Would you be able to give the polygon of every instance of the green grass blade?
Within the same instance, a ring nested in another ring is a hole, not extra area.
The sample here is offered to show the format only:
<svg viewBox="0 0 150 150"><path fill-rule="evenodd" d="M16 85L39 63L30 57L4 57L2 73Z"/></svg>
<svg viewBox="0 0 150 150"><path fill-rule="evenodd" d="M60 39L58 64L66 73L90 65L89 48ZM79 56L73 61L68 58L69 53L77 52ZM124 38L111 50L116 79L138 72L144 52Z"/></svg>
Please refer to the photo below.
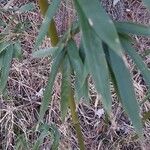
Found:
<svg viewBox="0 0 150 150"><path fill-rule="evenodd" d="M63 62L62 67L62 78L61 93L61 98L60 102L61 110L61 117L63 122L65 118L68 111L68 101L70 94L71 91L70 90L71 82L70 84L71 68L68 56L66 55Z"/></svg>
<svg viewBox="0 0 150 150"><path fill-rule="evenodd" d="M48 8L47 12L46 13L42 24L40 29L39 34L36 40L35 46L38 47L42 42L42 41L48 32L49 26L50 23L53 18L59 7L58 7L60 3L60 0L54 0L56 1L52 1Z"/></svg>
<svg viewBox="0 0 150 150"><path fill-rule="evenodd" d="M132 46L132 45L131 41L126 38L123 38L123 36L120 36L121 38L120 37L122 45L125 51L133 60L140 71L149 87L150 87L150 71L147 67L145 63L144 63L142 59L136 51Z"/></svg>
<svg viewBox="0 0 150 150"><path fill-rule="evenodd" d="M117 84L117 88L119 93L120 98L124 108L131 120L135 129L139 136L142 136L142 125L141 120L139 116L139 109L137 101L135 96L134 89L132 84L132 80L131 79L130 74L122 58L117 55L111 50L109 50L110 67L112 68L113 73L114 73Z"/></svg>
<svg viewBox="0 0 150 150"><path fill-rule="evenodd" d="M80 19L82 34L82 39L85 51L87 63L88 65L88 69L90 72L94 80L95 86L99 94L101 94L103 102L104 107L109 114L111 110L111 104L112 104L110 91L109 80L109 73L107 64L104 52L102 47L101 42L99 38L95 32L93 31L81 9L77 2L76 4L76 8L77 7Z"/></svg>
<svg viewBox="0 0 150 150"><path fill-rule="evenodd" d="M13 44L9 45L1 55L3 55L2 58L2 66L1 70L0 83L0 92L3 92L6 86L8 77L11 64L13 53L13 45L11 45Z"/></svg>
<svg viewBox="0 0 150 150"><path fill-rule="evenodd" d="M150 26L146 26L144 25L131 22L115 22L115 24L116 28L119 33L129 33L138 35L142 36L140 35L146 36L150 36Z"/></svg>
<svg viewBox="0 0 150 150"><path fill-rule="evenodd" d="M106 42L112 49L113 50L119 55L120 55L121 47L120 41L114 24L113 22L101 5L99 1L98 3L98 0L74 0L83 12L90 25L95 31L101 39L102 40ZM78 12L80 16L80 12L78 10Z"/></svg>
<svg viewBox="0 0 150 150"><path fill-rule="evenodd" d="M40 116L39 121L42 121L43 118L45 113L48 108L48 106L51 101L51 95L52 97L51 93L52 95L53 84L55 80L55 78L57 74L59 68L64 56L64 51L62 51L54 60L51 68L51 72L49 78L48 77L48 82L46 88L44 92L44 97L42 101L42 103L40 109Z"/></svg>

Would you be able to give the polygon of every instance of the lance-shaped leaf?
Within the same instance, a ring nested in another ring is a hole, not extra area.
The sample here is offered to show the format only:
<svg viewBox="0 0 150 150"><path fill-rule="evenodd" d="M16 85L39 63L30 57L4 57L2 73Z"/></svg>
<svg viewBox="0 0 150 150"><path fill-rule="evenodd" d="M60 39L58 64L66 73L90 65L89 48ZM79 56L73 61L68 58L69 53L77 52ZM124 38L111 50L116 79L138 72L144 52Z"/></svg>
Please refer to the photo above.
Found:
<svg viewBox="0 0 150 150"><path fill-rule="evenodd" d="M86 78L85 80L82 74L83 74L83 64L79 54L79 51L77 47L75 42L72 40L71 39L68 43L67 50L71 64L72 67L75 73L75 88L76 96L78 101L82 98L84 97L86 100L88 97L88 92L87 83L85 82ZM84 84L83 82L84 79Z"/></svg>
<svg viewBox="0 0 150 150"><path fill-rule="evenodd" d="M141 120L139 116L139 109L137 101L135 96L134 89L132 83L132 82L129 71L126 66L124 61L123 58L122 58L117 55L112 50L108 49L109 53L109 61L108 61L112 71L113 71L117 85L117 91L119 92L119 96L121 99L121 101L125 110L130 118L136 131L140 137L142 134L142 125Z"/></svg>
<svg viewBox="0 0 150 150"><path fill-rule="evenodd" d="M2 57L2 66L1 70L0 83L0 92L3 92L6 86L9 73L11 63L13 54L13 45L11 44L1 53Z"/></svg>
<svg viewBox="0 0 150 150"><path fill-rule="evenodd" d="M54 52L56 52L58 49L58 47L53 47L51 48L47 48L41 49L37 51L33 52L32 56L34 57L32 58L40 58L45 57L52 56Z"/></svg>
<svg viewBox="0 0 150 150"><path fill-rule="evenodd" d="M144 25L131 22L115 22L115 24L116 28L119 33L129 33L138 35L143 36L141 35L146 36L150 36L150 26L146 26Z"/></svg>
<svg viewBox="0 0 150 150"><path fill-rule="evenodd" d="M10 44L10 42L0 42L0 55Z"/></svg>
<svg viewBox="0 0 150 150"><path fill-rule="evenodd" d="M18 40L15 44L14 42L13 49L13 58L18 58L18 59L22 57L22 53L21 49L22 51L21 44Z"/></svg>
<svg viewBox="0 0 150 150"><path fill-rule="evenodd" d="M63 62L62 67L62 78L61 93L61 98L60 102L61 110L61 117L64 122L64 120L66 115L68 111L68 100L70 96L71 88L71 82L70 84L71 79L70 81L71 75L71 68L68 56L66 55Z"/></svg>
<svg viewBox="0 0 150 150"><path fill-rule="evenodd" d="M53 139L53 141L51 149L54 150L58 150L58 148L60 140L60 134L57 128L53 123L51 126L51 131L50 132Z"/></svg>
<svg viewBox="0 0 150 150"><path fill-rule="evenodd" d="M36 43L35 44L37 48L42 42L42 41L48 32L48 30L50 23L53 18L55 14L58 9L59 3L60 5L60 0L54 0L56 1L52 1L48 8L47 12L46 13L40 29L39 34L36 40Z"/></svg>
<svg viewBox="0 0 150 150"><path fill-rule="evenodd" d="M17 10L21 13L23 13L28 11L32 11L36 8L34 3L32 2L30 3L28 3L22 6Z"/></svg>
<svg viewBox="0 0 150 150"><path fill-rule="evenodd" d="M48 108L48 106L51 101L52 97L51 97L53 86L55 79L56 76L61 63L64 56L64 51L63 51L55 58L51 67L51 71L50 75L48 79L48 82L46 88L44 92L44 96L41 104L40 111L40 116L39 121L42 121L43 117L45 113Z"/></svg>
<svg viewBox="0 0 150 150"><path fill-rule="evenodd" d="M76 5L78 5L77 8L78 6L77 11L80 8L83 12L90 25L95 31L95 32L101 39L102 40L106 42L112 49L113 50L120 56L121 46L117 32L113 22L108 15L101 5L99 1L98 3L98 0L74 0ZM80 15L80 12L77 13Z"/></svg>
<svg viewBox="0 0 150 150"><path fill-rule="evenodd" d="M143 0L144 3L146 7L150 9L150 0Z"/></svg>
<svg viewBox="0 0 150 150"><path fill-rule="evenodd" d="M80 18L80 22L82 31L82 39L86 57L88 68L94 80L95 86L99 94L101 94L104 107L109 114L111 110L111 104L112 104L110 91L109 80L109 73L107 64L104 52L102 46L101 41L97 35L94 31L89 24L89 23L83 12L77 2L76 5L76 6L78 10L78 14ZM91 2L90 3L91 5Z"/></svg>
<svg viewBox="0 0 150 150"><path fill-rule="evenodd" d="M150 71L147 67L145 63L144 63L142 59L136 51L132 46L131 41L131 39L127 37L126 38L122 36L120 36L121 38L120 37L122 45L125 51L133 60L140 71L149 87L150 87Z"/></svg>
<svg viewBox="0 0 150 150"><path fill-rule="evenodd" d="M40 126L39 129L40 133L41 133L39 137L36 141L34 145L33 146L33 150L36 150L40 148L40 147L43 143L45 138L48 137L52 137L53 140L51 148L53 150L58 150L59 143L60 139L60 135L56 126L52 124L51 125L45 124L44 124Z"/></svg>

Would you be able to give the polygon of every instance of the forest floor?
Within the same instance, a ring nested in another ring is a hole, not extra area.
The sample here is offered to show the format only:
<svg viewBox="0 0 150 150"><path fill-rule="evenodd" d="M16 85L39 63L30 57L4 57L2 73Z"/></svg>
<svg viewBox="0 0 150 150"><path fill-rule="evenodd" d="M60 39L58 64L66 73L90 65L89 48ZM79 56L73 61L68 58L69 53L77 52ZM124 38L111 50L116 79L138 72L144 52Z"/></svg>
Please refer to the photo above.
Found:
<svg viewBox="0 0 150 150"><path fill-rule="evenodd" d="M15 149L19 135L23 134L29 145L34 143L38 135L34 130L37 122L39 109L42 101L44 86L45 88L50 71L51 63L49 58L37 59L33 59L32 56L35 41L42 18L40 15L38 7L35 0L36 11L22 14L13 14L9 13L1 15L3 21L10 21L11 16L14 16L14 23L21 22L22 27L25 29L19 37L23 52L23 56L21 60L14 59L11 68L7 88L7 92L6 96L0 96L0 150L4 150L6 149L11 150ZM78 106L78 113L86 146L86 150L143 150L141 149L150 150L150 121L148 120L144 122L144 140L140 141L137 137L130 121L119 103L115 93L112 87L112 96L113 100L112 111L112 118L111 122L107 121L105 116L100 97L97 94L92 83L90 85L89 93L90 97L90 104L80 102ZM71 122L70 111L64 122L61 121L60 114L60 106L59 102L60 98L61 74L58 74L55 83L52 96L53 100L48 110L45 115L45 120L48 124L55 123L61 135L59 150L74 150L78 149L77 140L74 129ZM119 20L126 20L145 24L146 25L150 25L150 12L145 8L140 0L122 0L114 7L110 1L112 0L105 0L104 6L112 18ZM147 88L141 75L132 61L128 57L128 64L132 76L136 94L140 104L147 94ZM134 45L146 64L150 67L150 56L144 55L150 48L150 39L142 37L134 36L135 41ZM59 13L62 13L62 18L59 18L60 14L57 15L56 20L58 27L59 33L62 34L67 17L74 17L72 13L72 6L63 4L64 0L62 3L62 7ZM0 7L19 7L30 1L28 0L14 0L6 1L0 0ZM147 101L140 106L141 114L150 110L150 102ZM44 144L41 147L42 150L48 150L48 147L52 140L46 139ZM50 40L46 38L41 47L44 48L50 46ZM11 22L10 24L10 34L13 27ZM120 13L122 17L118 17Z"/></svg>

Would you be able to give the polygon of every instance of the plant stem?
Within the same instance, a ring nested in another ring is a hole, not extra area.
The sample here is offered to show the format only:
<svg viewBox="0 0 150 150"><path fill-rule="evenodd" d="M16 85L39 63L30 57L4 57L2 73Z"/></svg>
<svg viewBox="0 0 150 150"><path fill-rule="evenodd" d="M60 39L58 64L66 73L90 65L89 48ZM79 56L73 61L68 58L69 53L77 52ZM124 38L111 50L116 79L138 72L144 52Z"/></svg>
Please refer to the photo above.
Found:
<svg viewBox="0 0 150 150"><path fill-rule="evenodd" d="M79 146L80 150L85 150L84 140L83 137L80 124L79 121L77 112L76 107L75 100L74 99L73 92L71 89L69 101L69 105L71 112L72 119L73 125L75 128L77 136Z"/></svg>
<svg viewBox="0 0 150 150"><path fill-rule="evenodd" d="M83 137L79 121L78 116L76 109L76 105L74 99L73 93L71 89L69 101L69 106L71 111L72 121L76 131L77 135L78 142L80 150L85 150L84 140ZM52 20L50 25L49 28L48 34L51 40L51 44L52 46L56 46L59 41L59 37L58 36L56 27L55 22L56 21ZM43 14L44 16L48 8L48 4L49 5L47 0L38 0L38 1L42 15Z"/></svg>
<svg viewBox="0 0 150 150"><path fill-rule="evenodd" d="M51 44L52 46L56 46L59 40L59 39L56 27L54 19L53 18L50 24L48 32L48 36L49 36L51 40ZM46 15L45 14L47 10L49 5L48 0L38 0L38 3L40 7L40 12L41 10L42 15Z"/></svg>

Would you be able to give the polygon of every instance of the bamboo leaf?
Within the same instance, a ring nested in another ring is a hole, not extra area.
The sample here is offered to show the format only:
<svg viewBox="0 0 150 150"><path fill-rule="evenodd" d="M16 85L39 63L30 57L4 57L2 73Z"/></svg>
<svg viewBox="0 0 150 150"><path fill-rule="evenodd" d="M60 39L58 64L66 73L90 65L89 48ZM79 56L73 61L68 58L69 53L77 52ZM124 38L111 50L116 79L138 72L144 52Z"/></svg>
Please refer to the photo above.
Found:
<svg viewBox="0 0 150 150"><path fill-rule="evenodd" d="M13 58L21 58L22 57L22 53L21 49L22 51L21 44L19 41L17 42L13 45L13 50L14 48L13 53Z"/></svg>
<svg viewBox="0 0 150 150"><path fill-rule="evenodd" d="M70 91L71 93L70 89L71 85L70 80L71 72L71 68L68 56L66 55L63 62L62 69L62 78L61 93L61 98L60 102L61 110L61 117L63 122L65 118L68 111L68 100L70 96Z"/></svg>
<svg viewBox="0 0 150 150"><path fill-rule="evenodd" d="M146 7L150 9L150 1L148 0L143 0L143 4L144 3Z"/></svg>
<svg viewBox="0 0 150 150"><path fill-rule="evenodd" d="M59 143L60 139L60 134L57 128L53 123L51 126L51 135L53 135L53 139L52 150L58 150Z"/></svg>
<svg viewBox="0 0 150 150"><path fill-rule="evenodd" d="M139 136L142 136L142 125L141 120L139 116L139 109L137 101L135 96L134 89L132 84L132 80L131 79L130 74L122 58L117 55L113 51L108 49L109 53L109 61L110 67L111 67L117 83L117 87L121 101L125 110L129 116L132 122L135 129Z"/></svg>
<svg viewBox="0 0 150 150"><path fill-rule="evenodd" d="M60 134L57 128L54 124L49 125L47 124L42 124L39 128L39 130L41 134L39 138L36 143L36 144L33 150L37 150L39 146L43 143L44 138L48 136L52 138L53 140L51 148L53 150L58 150L59 143L60 139Z"/></svg>
<svg viewBox="0 0 150 150"><path fill-rule="evenodd" d="M57 47L53 47L51 48L47 48L41 49L37 51L33 52L32 56L34 57L32 58L40 58L45 57L52 56L54 52L59 48Z"/></svg>
<svg viewBox="0 0 150 150"><path fill-rule="evenodd" d="M48 136L48 134L47 130L43 130L45 131L42 131L39 137L36 141L34 145L33 146L33 150L39 150L40 149L40 145L43 143L44 139L44 138Z"/></svg>
<svg viewBox="0 0 150 150"><path fill-rule="evenodd" d="M150 26L146 26L144 25L131 22L115 22L115 24L116 28L119 33L129 33L138 35L142 36L140 35L146 36L150 36Z"/></svg>
<svg viewBox="0 0 150 150"><path fill-rule="evenodd" d="M40 116L39 121L42 121L43 118L45 113L48 108L49 103L50 103L52 98L51 97L53 86L54 81L56 76L61 63L64 56L64 51L62 51L54 60L52 65L51 70L50 76L49 76L47 85L45 91L44 90L44 95L40 109Z"/></svg>
<svg viewBox="0 0 150 150"><path fill-rule="evenodd" d="M1 42L0 45L0 55L10 44L10 42Z"/></svg>
<svg viewBox="0 0 150 150"><path fill-rule="evenodd" d="M18 137L17 135L17 140L15 148L15 150L22 150L29 149L28 143L24 135L19 135Z"/></svg>
<svg viewBox="0 0 150 150"><path fill-rule="evenodd" d="M0 92L3 92L6 86L9 73L9 71L12 59L13 51L13 45L12 44L8 46L4 52L3 50L2 56L3 54L2 61L1 75L0 78Z"/></svg>
<svg viewBox="0 0 150 150"><path fill-rule="evenodd" d="M93 31L80 7L78 3L76 3L76 6L78 10L82 32L82 39L85 51L86 57L87 62L89 70L94 80L95 86L99 94L103 95L102 96L103 103L104 107L109 114L111 110L111 104L112 104L110 91L109 80L109 75L108 68L104 52L103 51L102 45L100 40L96 33ZM90 3L91 4L94 2Z"/></svg>
<svg viewBox="0 0 150 150"><path fill-rule="evenodd" d="M134 48L132 46L130 38L125 38L122 36L120 36L121 42L124 49L127 54L130 54L128 55L132 58L136 65L139 69L143 75L144 78L149 87L150 87L150 71L147 67L145 63L144 63L142 59L138 54Z"/></svg>
<svg viewBox="0 0 150 150"><path fill-rule="evenodd" d="M54 0L56 1L52 1L48 8L47 12L46 13L40 29L39 34L36 40L36 43L35 44L37 48L42 42L42 41L48 32L49 26L53 18L53 17L57 11L58 9L59 3L60 5L60 0Z"/></svg>
<svg viewBox="0 0 150 150"><path fill-rule="evenodd" d="M4 53L0 54L0 72L2 68L3 59L3 55L2 54Z"/></svg>
<svg viewBox="0 0 150 150"><path fill-rule="evenodd" d="M74 41L72 40L71 39L68 43L67 50L71 64L72 67L75 73L75 88L76 96L79 102L80 99L84 97L86 100L88 97L88 90L86 82L85 83L86 77L82 75L83 73L83 64L79 54L79 51Z"/></svg>
<svg viewBox="0 0 150 150"><path fill-rule="evenodd" d="M109 45L112 49L113 50L120 56L121 54L121 46L120 42L115 26L113 22L108 15L101 5L97 0L92 0L92 3L91 0L74 0L76 5L77 5L77 11L78 9L82 10L85 16L88 21L90 26L95 30L95 34L99 34L98 35L101 39L102 40ZM78 11L78 15L80 16L80 11Z"/></svg>
<svg viewBox="0 0 150 150"><path fill-rule="evenodd" d="M23 13L29 11L33 11L35 9L35 5L32 1L31 3L28 3L20 7L17 11L21 13Z"/></svg>

